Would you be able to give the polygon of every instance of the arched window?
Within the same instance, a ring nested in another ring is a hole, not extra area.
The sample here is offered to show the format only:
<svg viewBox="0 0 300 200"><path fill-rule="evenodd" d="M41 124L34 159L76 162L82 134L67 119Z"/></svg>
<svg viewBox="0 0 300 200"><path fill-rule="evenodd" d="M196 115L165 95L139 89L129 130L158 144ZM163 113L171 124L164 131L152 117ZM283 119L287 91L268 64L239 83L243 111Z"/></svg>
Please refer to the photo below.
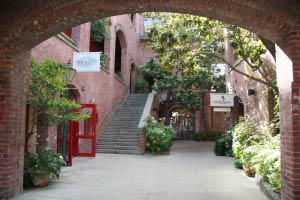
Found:
<svg viewBox="0 0 300 200"><path fill-rule="evenodd" d="M121 72L122 58L122 49L119 37L120 36L116 35L115 51L115 65L114 72L119 75L121 76Z"/></svg>
<svg viewBox="0 0 300 200"><path fill-rule="evenodd" d="M125 36L123 32L124 31L119 30L116 32L115 49L115 55L114 72L115 74L122 78L124 78L123 74L125 69L122 69L123 66L125 66L126 50L126 41Z"/></svg>

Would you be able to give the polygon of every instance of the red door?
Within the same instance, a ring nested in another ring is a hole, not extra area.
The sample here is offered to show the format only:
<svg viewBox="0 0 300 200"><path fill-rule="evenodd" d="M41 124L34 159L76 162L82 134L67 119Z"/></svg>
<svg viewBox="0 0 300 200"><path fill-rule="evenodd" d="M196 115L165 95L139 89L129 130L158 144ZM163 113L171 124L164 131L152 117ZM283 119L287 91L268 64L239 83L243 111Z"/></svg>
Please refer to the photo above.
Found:
<svg viewBox="0 0 300 200"><path fill-rule="evenodd" d="M87 119L76 122L71 121L70 133L72 136L72 148L72 155L74 156L91 157L95 157L96 153L96 105L94 104L81 104L80 114L88 114L90 117Z"/></svg>

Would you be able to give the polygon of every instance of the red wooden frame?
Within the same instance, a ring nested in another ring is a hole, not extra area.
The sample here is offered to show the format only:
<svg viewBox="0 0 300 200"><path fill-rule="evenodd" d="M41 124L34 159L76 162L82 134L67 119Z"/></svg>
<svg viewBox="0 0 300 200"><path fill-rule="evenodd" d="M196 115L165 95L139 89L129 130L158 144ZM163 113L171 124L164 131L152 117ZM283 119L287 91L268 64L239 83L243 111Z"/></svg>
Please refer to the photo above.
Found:
<svg viewBox="0 0 300 200"><path fill-rule="evenodd" d="M96 109L96 104L81 104L81 109L86 108L91 108L92 110L91 114L90 115L90 123L92 131L88 130L87 129L87 121L85 120L83 124L84 125L83 129L84 133L83 134L79 134L80 126L79 122L71 122L71 126L70 130L72 130L71 134L73 138L72 147L72 151L68 152L72 152L73 156L91 157L95 157L96 155L96 114L97 116ZM80 145L79 140L82 139L91 140L92 147L91 148L91 152L79 152Z"/></svg>

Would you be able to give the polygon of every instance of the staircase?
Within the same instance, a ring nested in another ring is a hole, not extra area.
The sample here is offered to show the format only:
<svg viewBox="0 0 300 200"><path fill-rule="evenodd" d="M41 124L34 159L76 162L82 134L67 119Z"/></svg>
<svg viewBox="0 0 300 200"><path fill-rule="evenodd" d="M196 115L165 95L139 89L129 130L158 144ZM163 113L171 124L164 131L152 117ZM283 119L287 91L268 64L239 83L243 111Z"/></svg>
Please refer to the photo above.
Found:
<svg viewBox="0 0 300 200"><path fill-rule="evenodd" d="M104 132L101 136L97 143L96 148L96 153L106 153L129 154L141 154L139 148L138 127L140 119L142 115L147 98L149 94L130 94L127 99L125 103L114 113L109 122Z"/></svg>

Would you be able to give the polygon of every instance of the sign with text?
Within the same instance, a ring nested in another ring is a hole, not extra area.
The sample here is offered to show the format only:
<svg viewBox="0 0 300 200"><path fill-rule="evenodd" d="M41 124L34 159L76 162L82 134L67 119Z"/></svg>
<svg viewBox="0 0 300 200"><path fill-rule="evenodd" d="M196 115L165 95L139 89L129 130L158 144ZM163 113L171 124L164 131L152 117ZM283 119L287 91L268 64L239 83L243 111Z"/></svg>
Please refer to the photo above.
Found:
<svg viewBox="0 0 300 200"><path fill-rule="evenodd" d="M73 60L73 68L74 68L79 72L99 72L100 70L100 52L81 52L79 53L74 53Z"/></svg>
<svg viewBox="0 0 300 200"><path fill-rule="evenodd" d="M234 105L234 94L220 93L210 93L210 106L215 107L233 107Z"/></svg>
<svg viewBox="0 0 300 200"><path fill-rule="evenodd" d="M216 112L230 112L231 110L231 108L226 107L228 108L224 108L216 107L218 108L213 108L213 111Z"/></svg>

